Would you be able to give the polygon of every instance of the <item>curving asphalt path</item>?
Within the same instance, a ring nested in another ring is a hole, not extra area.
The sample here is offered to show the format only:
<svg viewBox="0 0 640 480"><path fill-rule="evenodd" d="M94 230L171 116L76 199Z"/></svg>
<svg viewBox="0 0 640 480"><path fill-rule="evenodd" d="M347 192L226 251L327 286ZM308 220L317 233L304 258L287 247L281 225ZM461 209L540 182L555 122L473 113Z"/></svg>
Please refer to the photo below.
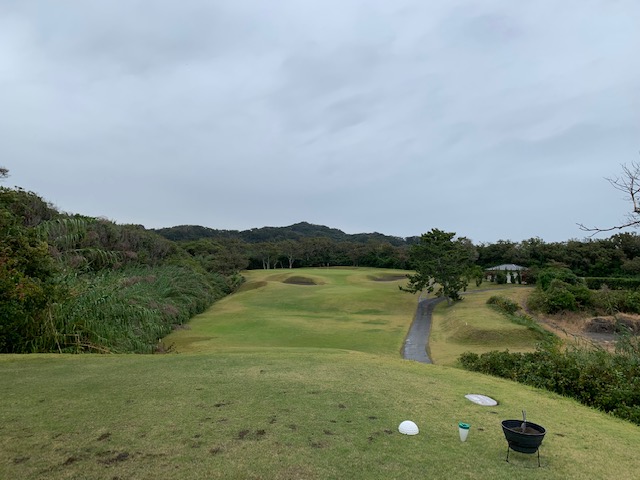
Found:
<svg viewBox="0 0 640 480"><path fill-rule="evenodd" d="M417 361L423 363L431 364L432 362L428 354L428 350L427 346L431 325L432 312L436 305L445 299L445 297L439 297L422 300L418 304L416 314L406 338L403 348L402 353L404 359Z"/></svg>

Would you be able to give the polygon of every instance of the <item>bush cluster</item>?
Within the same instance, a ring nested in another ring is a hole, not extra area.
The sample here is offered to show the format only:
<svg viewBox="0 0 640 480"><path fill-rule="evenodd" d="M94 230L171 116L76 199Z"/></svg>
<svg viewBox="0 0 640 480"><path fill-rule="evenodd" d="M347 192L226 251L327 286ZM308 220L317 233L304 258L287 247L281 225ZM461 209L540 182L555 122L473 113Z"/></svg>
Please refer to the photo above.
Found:
<svg viewBox="0 0 640 480"><path fill-rule="evenodd" d="M529 297L527 305L531 310L551 314L566 311L589 311L595 314L612 314L619 312L640 314L640 290L618 289L610 289L602 282L592 282L588 284L567 269L552 268L542 271L539 276L536 289ZM615 286L631 285L635 283L627 279L606 279L610 280L620 280ZM590 289L588 285L599 285L599 290Z"/></svg>
<svg viewBox="0 0 640 480"><path fill-rule="evenodd" d="M460 357L460 361L465 369L509 379L521 383L544 389L573 398L588 406L593 407L640 425L640 344L636 337L625 337L618 341L619 348L614 354L597 347L582 345L573 345L563 350L555 343L550 342L539 345L535 352L525 353L512 353L508 351L493 351L479 355L474 353L466 352Z"/></svg>
<svg viewBox="0 0 640 480"><path fill-rule="evenodd" d="M532 310L550 314L565 311L577 311L582 309L589 308L592 304L591 292L578 277L569 270L565 268L549 268L541 271L538 275L536 285L536 291L529 296L527 306Z"/></svg>

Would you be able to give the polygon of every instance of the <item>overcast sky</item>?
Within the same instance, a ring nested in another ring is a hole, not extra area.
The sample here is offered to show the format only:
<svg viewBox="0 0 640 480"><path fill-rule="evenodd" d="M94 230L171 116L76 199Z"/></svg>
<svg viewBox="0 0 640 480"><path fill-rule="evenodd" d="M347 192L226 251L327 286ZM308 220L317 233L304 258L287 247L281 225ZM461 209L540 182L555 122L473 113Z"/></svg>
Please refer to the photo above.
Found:
<svg viewBox="0 0 640 480"><path fill-rule="evenodd" d="M585 237L575 223L606 226L622 221L630 207L622 195L604 180L621 172L621 165L640 161L640 0L481 0L475 1L429 0L76 0L58 1L0 0L0 165L9 169L11 177L2 184L35 191L62 210L155 228L191 224L226 230L288 225L302 221L338 228L348 233L377 232L404 237L418 235L436 227L481 242L538 237L551 242Z"/></svg>

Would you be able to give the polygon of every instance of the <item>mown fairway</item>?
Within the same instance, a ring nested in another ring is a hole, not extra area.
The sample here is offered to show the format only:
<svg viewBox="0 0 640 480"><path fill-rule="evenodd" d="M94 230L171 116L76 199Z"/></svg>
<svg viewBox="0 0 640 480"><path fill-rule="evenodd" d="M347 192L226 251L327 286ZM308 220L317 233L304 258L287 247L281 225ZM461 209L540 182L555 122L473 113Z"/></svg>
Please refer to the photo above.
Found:
<svg viewBox="0 0 640 480"><path fill-rule="evenodd" d="M244 289L194 320L192 329L175 332L171 339L179 352L200 352L163 355L0 356L0 479L404 479L408 478L551 479L637 478L640 465L637 455L640 433L638 427L579 405L574 401L498 379L438 365L424 365L399 359L399 350L415 309L416 297L397 291L398 280L379 281L385 271L324 269L285 273L316 280L317 285L292 285L272 276L286 272L252 272ZM544 425L548 431L541 449L542 468L538 468L535 456L511 453L510 463L505 462L506 446L499 420L518 417L524 408L530 421ZM483 393L500 401L497 407L480 407L463 398L466 393ZM422 429L418 436L399 435L397 425L410 418ZM472 425L467 443L459 442L456 422L465 421ZM286 322L278 335L270 332L269 323ZM253 327L243 325L243 318L253 319ZM349 336L357 348L348 348ZM287 333L293 338L277 340ZM330 338L334 328L340 335Z"/></svg>
<svg viewBox="0 0 640 480"><path fill-rule="evenodd" d="M331 268L327 269L315 269L252 271L246 273L247 281L238 293L219 302L206 312L195 317L190 323L187 330L179 330L164 339L166 346L173 345L177 352L210 352L228 348L247 347L304 347L355 350L397 357L416 308L417 297L400 291L397 286L406 284L405 272L389 270Z"/></svg>

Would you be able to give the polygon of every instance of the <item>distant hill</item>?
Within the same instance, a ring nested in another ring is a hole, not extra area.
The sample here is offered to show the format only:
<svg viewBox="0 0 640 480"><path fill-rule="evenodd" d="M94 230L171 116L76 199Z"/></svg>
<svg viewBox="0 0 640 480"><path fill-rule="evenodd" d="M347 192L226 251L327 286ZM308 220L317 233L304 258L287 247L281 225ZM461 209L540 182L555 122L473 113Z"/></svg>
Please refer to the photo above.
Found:
<svg viewBox="0 0 640 480"><path fill-rule="evenodd" d="M377 232L369 233L348 234L340 230L321 225L317 225L306 222L300 222L289 226L281 227L268 227L268 226L241 231L235 230L220 230L195 225L184 225L158 229L153 230L171 241L192 241L204 238L230 238L242 240L248 243L272 242L286 240L299 240L303 238L326 238L340 242L366 243L372 241L387 242L394 246L400 246L408 244L407 239L400 237L385 235Z"/></svg>

